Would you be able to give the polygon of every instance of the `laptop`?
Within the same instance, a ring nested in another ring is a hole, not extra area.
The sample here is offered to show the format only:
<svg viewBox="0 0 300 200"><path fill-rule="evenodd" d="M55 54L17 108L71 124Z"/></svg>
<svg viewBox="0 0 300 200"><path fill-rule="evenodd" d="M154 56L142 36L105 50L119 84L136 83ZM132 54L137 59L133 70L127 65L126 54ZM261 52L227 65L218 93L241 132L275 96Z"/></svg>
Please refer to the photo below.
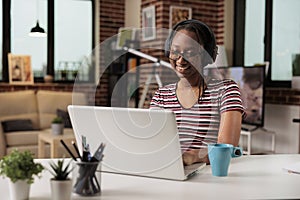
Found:
<svg viewBox="0 0 300 200"><path fill-rule="evenodd" d="M185 180L200 171L206 164L204 163L196 163L185 168L182 159L182 154L180 146L175 117L172 111L164 110L109 107L85 106L69 105L68 110L75 135L77 145L82 153L82 136L86 136L86 141L89 145L91 154L94 153L101 143L105 143L104 156L102 163L102 171L130 175L167 179L176 180Z"/></svg>

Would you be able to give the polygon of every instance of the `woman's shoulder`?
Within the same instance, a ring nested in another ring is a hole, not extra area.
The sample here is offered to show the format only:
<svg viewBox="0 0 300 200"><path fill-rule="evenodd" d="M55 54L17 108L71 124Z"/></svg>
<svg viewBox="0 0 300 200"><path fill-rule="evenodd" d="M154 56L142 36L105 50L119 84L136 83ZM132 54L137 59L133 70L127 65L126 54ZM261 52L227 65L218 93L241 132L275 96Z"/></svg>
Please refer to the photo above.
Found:
<svg viewBox="0 0 300 200"><path fill-rule="evenodd" d="M177 84L175 83L170 83L172 84L168 84L159 88L160 91L164 91L169 90L167 91L174 90L176 89L176 87Z"/></svg>
<svg viewBox="0 0 300 200"><path fill-rule="evenodd" d="M223 80L216 79L212 79L210 80L209 80L207 84L209 88L210 87L217 88L223 87L226 86L224 87L233 86L237 86L237 84L234 80L230 79L221 79Z"/></svg>

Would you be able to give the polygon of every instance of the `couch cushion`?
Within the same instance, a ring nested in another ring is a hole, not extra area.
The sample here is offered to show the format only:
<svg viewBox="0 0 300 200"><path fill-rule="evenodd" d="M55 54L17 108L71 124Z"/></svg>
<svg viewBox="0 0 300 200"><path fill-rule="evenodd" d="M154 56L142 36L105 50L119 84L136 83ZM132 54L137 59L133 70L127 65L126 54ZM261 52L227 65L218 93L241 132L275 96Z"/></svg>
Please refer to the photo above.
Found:
<svg viewBox="0 0 300 200"><path fill-rule="evenodd" d="M41 132L39 131L16 131L18 132L13 132L5 133L5 135L7 146L11 146L26 145L37 145L38 143L38 134Z"/></svg>
<svg viewBox="0 0 300 200"><path fill-rule="evenodd" d="M7 154L10 154L14 149L18 149L19 151L24 152L24 151L29 150L32 154L33 152L33 157L36 158L38 158L38 146L36 145L24 145L26 146L21 146L7 147Z"/></svg>
<svg viewBox="0 0 300 200"><path fill-rule="evenodd" d="M36 145L21 145L23 146L19 146L7 147L7 154L9 154L15 149L17 149L22 152L28 150L33 153L33 157L36 158L38 158L38 146ZM50 146L51 145L47 144L45 146L45 158L50 158Z"/></svg>
<svg viewBox="0 0 300 200"><path fill-rule="evenodd" d="M25 131L34 130L32 123L30 119L18 119L16 120L6 120L1 122L2 124L3 130L4 132L21 131Z"/></svg>
<svg viewBox="0 0 300 200"><path fill-rule="evenodd" d="M42 129L49 128L53 119L56 115L57 108L62 110L67 111L67 107L68 105L72 105L73 101L72 102L73 98L76 99L76 104L81 105L86 105L86 98L84 94L82 93L62 92L41 90L37 92L37 102L39 111L40 121L40 128Z"/></svg>
<svg viewBox="0 0 300 200"><path fill-rule="evenodd" d="M0 121L12 120L21 119L29 119L33 122L32 123L34 129L38 129L40 128L39 123L37 103L36 98L35 91L31 90L27 90L29 91L24 91L10 92L0 93Z"/></svg>

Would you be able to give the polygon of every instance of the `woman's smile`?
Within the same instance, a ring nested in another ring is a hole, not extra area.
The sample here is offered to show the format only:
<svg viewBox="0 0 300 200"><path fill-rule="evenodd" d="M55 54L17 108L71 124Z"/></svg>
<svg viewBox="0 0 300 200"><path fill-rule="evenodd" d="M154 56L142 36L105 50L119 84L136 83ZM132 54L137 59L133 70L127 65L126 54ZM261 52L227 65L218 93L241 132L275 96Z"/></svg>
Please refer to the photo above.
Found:
<svg viewBox="0 0 300 200"><path fill-rule="evenodd" d="M176 70L181 73L184 73L188 71L191 67L190 65L182 66L176 65Z"/></svg>

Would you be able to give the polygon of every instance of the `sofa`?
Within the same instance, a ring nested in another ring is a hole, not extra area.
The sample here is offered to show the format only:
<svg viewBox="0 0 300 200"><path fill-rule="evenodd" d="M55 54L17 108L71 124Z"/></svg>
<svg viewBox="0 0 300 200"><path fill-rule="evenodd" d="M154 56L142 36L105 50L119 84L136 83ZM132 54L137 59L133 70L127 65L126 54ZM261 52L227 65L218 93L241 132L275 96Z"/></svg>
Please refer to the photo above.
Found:
<svg viewBox="0 0 300 200"><path fill-rule="evenodd" d="M39 90L38 91L32 90L26 90L24 91L17 91L0 93L0 158L9 153L14 149L19 149L20 151L29 150L37 157L38 153L38 134L45 131L51 127L52 120L57 116L58 112L65 111L67 114L67 106L71 104L82 105L87 105L87 100L85 94L81 93ZM64 132L73 132L72 128L65 128ZM46 155L49 155L49 150L46 150Z"/></svg>

